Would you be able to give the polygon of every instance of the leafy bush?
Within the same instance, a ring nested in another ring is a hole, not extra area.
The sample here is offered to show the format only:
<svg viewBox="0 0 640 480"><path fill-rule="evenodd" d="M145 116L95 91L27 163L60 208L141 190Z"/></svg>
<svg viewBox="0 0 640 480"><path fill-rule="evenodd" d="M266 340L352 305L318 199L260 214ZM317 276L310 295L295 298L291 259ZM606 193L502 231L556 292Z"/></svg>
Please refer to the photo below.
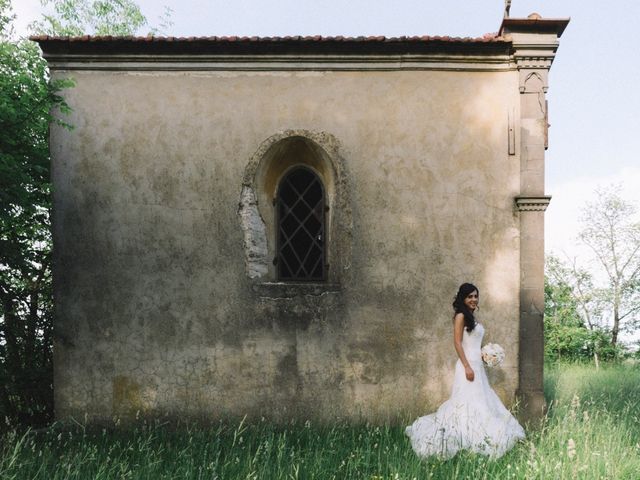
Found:
<svg viewBox="0 0 640 480"><path fill-rule="evenodd" d="M549 257L546 264L547 274L545 281L545 310L544 323L545 357L547 361L567 360L572 361L583 361L593 359L597 353L598 360L612 360L624 356L624 352L621 346L614 344L611 333L596 325L586 326L583 317L592 314L591 307L598 308L594 302L587 302L578 296L574 288L569 282L569 270L562 266L561 262L553 257Z"/></svg>
<svg viewBox="0 0 640 480"><path fill-rule="evenodd" d="M54 107L63 113L69 110L59 93L60 89L70 85L70 81L50 81L46 63L35 44L25 40L12 40L11 35L12 16L8 14L10 6L8 0L0 0L0 387L0 418L24 424L40 425L50 421L52 414L52 366L51 356L53 307L51 285L50 186L48 132L50 123L57 121L50 113Z"/></svg>
<svg viewBox="0 0 640 480"><path fill-rule="evenodd" d="M544 330L545 338L545 358L550 361L565 360L589 360L594 358L594 354L597 354L600 360L612 360L620 357L624 354L619 346L612 346L611 341L611 335L602 330L590 330L583 326L579 325L564 325L554 322L545 322Z"/></svg>

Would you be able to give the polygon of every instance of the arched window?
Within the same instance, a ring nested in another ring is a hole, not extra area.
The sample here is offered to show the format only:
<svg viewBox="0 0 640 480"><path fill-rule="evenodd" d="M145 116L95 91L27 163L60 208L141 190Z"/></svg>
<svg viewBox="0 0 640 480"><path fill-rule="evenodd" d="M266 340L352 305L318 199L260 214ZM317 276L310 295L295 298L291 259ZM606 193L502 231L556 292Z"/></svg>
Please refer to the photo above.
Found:
<svg viewBox="0 0 640 480"><path fill-rule="evenodd" d="M278 186L276 200L277 252L276 262L277 264L278 280L321 281L325 279L325 194L324 187L318 175L308 167L302 166L297 166L288 171L281 180Z"/></svg>

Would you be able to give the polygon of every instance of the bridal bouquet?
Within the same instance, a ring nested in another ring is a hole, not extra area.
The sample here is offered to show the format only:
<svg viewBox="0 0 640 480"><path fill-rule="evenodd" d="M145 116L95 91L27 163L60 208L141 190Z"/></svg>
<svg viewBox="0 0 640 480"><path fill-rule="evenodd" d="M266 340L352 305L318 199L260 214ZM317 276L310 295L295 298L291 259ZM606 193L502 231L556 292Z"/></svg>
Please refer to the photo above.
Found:
<svg viewBox="0 0 640 480"><path fill-rule="evenodd" d="M497 344L490 343L481 348L481 353L482 359L485 364L489 367L494 367L500 365L503 361L505 357L505 353L503 348Z"/></svg>

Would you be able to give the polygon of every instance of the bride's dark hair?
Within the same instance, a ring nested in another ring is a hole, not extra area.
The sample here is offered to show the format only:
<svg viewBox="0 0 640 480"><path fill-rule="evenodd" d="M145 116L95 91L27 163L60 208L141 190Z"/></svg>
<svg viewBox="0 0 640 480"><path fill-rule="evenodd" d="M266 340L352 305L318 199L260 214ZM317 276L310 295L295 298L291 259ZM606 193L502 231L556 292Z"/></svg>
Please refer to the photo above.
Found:
<svg viewBox="0 0 640 480"><path fill-rule="evenodd" d="M452 305L454 309L455 314L460 313L464 314L464 321L466 330L470 332L476 327L476 321L474 315L467 307L464 302L465 298L474 291L477 291L479 296L479 291L477 287L470 283L463 283L459 288Z"/></svg>

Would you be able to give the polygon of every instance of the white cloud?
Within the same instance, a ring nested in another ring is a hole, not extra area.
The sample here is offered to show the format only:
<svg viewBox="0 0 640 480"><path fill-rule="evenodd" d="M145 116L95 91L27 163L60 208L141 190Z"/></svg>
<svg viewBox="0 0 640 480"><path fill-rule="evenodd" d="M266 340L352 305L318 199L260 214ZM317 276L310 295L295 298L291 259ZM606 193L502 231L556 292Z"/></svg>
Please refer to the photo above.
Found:
<svg viewBox="0 0 640 480"><path fill-rule="evenodd" d="M39 0L20 0L12 2L13 11L16 15L16 19L14 23L15 33L19 36L26 36L29 34L28 29L28 25L34 21L41 18L43 10Z"/></svg>
<svg viewBox="0 0 640 480"><path fill-rule="evenodd" d="M619 185L621 197L635 204L640 211L640 167L631 166L606 176L587 176L577 177L549 188L552 199L545 215L545 252L579 257L589 256L587 251L579 246L577 240L577 235L580 228L580 217L586 204L595 200L595 190L599 187L608 187L612 185Z"/></svg>

